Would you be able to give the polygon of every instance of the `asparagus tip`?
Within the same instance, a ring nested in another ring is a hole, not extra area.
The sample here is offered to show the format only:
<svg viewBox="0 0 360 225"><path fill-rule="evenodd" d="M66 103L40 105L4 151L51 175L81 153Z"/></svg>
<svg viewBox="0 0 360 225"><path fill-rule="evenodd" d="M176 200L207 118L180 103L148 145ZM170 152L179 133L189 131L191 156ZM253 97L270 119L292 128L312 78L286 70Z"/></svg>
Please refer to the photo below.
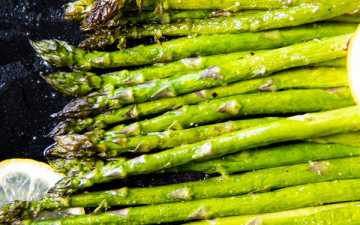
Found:
<svg viewBox="0 0 360 225"><path fill-rule="evenodd" d="M24 217L23 213L27 211L24 209L28 208L29 204L29 202L19 201L15 201L11 203L3 206L2 207L0 210L0 224L15 224L18 220L20 218ZM31 210L31 213L37 213L36 210Z"/></svg>
<svg viewBox="0 0 360 225"><path fill-rule="evenodd" d="M79 157L84 156L85 152L87 156L91 156L92 154L90 150L94 148L94 144L91 141L89 137L85 135L73 134L69 134L67 135L58 136L55 138L57 144L47 150L46 155L49 156L58 156L62 158L71 157Z"/></svg>
<svg viewBox="0 0 360 225"><path fill-rule="evenodd" d="M125 0L96 0L96 1L92 9L90 14L87 18L85 22L89 28L95 27L98 25L103 23L107 21L113 17L116 11L123 7L124 1Z"/></svg>
<svg viewBox="0 0 360 225"><path fill-rule="evenodd" d="M59 112L53 114L52 117L72 118L82 118L90 115L93 110L94 112L94 109L92 109L86 98L78 98L71 101Z"/></svg>
<svg viewBox="0 0 360 225"><path fill-rule="evenodd" d="M79 71L81 72L73 72L69 73L65 72L59 72L53 73L43 77L53 88L62 93L69 96L80 96L84 95L88 93L94 89L100 88L101 78L97 77L94 73Z"/></svg>
<svg viewBox="0 0 360 225"><path fill-rule="evenodd" d="M48 136L53 138L59 136L63 135L67 133L70 133L68 132L72 130L68 128L70 128L69 126L69 122L65 121L62 121L60 122L52 129L48 135Z"/></svg>
<svg viewBox="0 0 360 225"><path fill-rule="evenodd" d="M55 40L30 41L32 40L29 41L31 45L39 57L53 65L60 67L67 66L72 66L72 54L75 50L74 47L63 41L58 40L54 39Z"/></svg>

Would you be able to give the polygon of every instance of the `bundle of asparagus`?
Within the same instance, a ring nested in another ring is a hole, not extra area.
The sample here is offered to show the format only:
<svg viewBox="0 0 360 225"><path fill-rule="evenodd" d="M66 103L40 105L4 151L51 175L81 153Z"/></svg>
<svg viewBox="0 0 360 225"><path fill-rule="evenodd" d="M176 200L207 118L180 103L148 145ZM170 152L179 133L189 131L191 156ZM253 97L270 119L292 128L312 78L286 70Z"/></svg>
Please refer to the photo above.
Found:
<svg viewBox="0 0 360 225"><path fill-rule="evenodd" d="M45 77L48 83L63 94L75 97L64 109L54 115L62 120L51 133L56 143L46 152L50 159L49 164L58 171L66 175L42 200L30 202L15 202L0 209L0 222L30 225L65 224L155 224L201 220L190 224L299 224L355 224L354 220L360 216L358 208L360 179L360 110L350 93L345 59L350 41L359 21L360 1L348 0L264 0L260 1L234 0L217 1L169 0L78 0L65 5L65 19L81 21L81 28L89 34L89 38L76 47L59 40L45 40L31 43L38 55L53 66L70 68L74 71L58 71ZM124 187L119 189L84 192L82 190L101 184L138 175L140 179L148 174L155 176L171 175L173 173L206 173L205 179L150 187ZM39 212L50 210L55 211L73 207L83 207L95 210L95 214L44 220L34 219ZM149 43L142 45L142 37L153 36ZM138 39L131 41L141 45L127 47L126 42L130 39ZM115 44L121 49L112 50ZM109 73L108 68L118 68ZM107 50L97 51L105 46Z"/></svg>

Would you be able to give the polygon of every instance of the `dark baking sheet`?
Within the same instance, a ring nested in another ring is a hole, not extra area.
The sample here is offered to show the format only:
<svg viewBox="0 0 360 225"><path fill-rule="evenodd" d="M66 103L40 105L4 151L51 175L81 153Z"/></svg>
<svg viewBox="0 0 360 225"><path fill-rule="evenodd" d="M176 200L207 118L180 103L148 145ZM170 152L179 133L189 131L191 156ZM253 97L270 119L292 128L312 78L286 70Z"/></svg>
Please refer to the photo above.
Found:
<svg viewBox="0 0 360 225"><path fill-rule="evenodd" d="M29 44L28 39L35 40L52 38L56 38L68 41L74 44L78 43L83 37L78 29L78 25L65 22L62 19L62 5L68 1L62 0L0 0L0 159L16 157L27 157L43 159L43 150L53 141L45 136L54 125L55 120L49 117L51 114L61 109L68 100L51 89L40 76L44 71L50 70L34 54Z"/></svg>

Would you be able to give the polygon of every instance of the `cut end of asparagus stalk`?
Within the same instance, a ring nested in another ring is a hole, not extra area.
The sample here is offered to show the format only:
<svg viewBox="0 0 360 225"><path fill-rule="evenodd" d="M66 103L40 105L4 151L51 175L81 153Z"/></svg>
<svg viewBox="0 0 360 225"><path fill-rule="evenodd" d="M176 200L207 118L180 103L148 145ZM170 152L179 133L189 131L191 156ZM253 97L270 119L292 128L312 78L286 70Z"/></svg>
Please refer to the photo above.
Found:
<svg viewBox="0 0 360 225"><path fill-rule="evenodd" d="M97 0L94 5L89 16L87 18L84 25L87 29L91 29L95 27L100 24L104 23L113 17L115 13L119 10L124 6L125 0Z"/></svg>
<svg viewBox="0 0 360 225"><path fill-rule="evenodd" d="M75 49L74 47L63 41L57 40L45 40L41 41L30 41L30 43L34 50L36 51L37 55L47 62L58 67L73 66L74 62L74 57L73 59Z"/></svg>
<svg viewBox="0 0 360 225"><path fill-rule="evenodd" d="M100 77L96 76L96 74L87 72L74 72L68 73L62 72L58 72L49 75L44 78L50 85L60 92L70 96L82 96L88 93L94 89L100 89L102 81Z"/></svg>

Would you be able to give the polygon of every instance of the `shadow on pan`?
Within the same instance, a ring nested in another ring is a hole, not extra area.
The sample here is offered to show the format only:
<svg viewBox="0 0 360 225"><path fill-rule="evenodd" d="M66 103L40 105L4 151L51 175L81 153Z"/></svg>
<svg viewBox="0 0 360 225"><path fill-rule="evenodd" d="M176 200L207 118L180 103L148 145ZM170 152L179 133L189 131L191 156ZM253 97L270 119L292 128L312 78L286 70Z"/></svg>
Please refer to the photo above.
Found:
<svg viewBox="0 0 360 225"><path fill-rule="evenodd" d="M28 42L29 39L35 40L55 38L65 40L74 44L78 43L83 37L76 24L67 23L62 20L62 5L68 1L62 0L54 1L42 0L0 0L0 160L8 158L19 157L28 157L38 159L43 159L43 150L53 141L45 136L56 123L49 115L60 110L66 103L68 99L55 92L44 81L40 76L44 71L50 71L34 54Z"/></svg>

